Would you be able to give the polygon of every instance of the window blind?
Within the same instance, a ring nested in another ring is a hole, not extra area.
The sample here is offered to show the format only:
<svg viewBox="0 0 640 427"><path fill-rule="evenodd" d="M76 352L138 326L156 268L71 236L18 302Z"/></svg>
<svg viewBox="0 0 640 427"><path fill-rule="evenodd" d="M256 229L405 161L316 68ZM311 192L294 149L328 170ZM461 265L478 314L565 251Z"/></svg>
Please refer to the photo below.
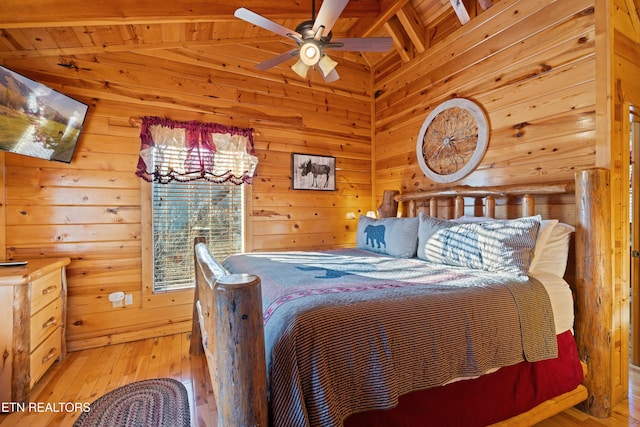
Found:
<svg viewBox="0 0 640 427"><path fill-rule="evenodd" d="M217 184L202 180L182 182L173 181L165 184L153 182L152 202L154 277L154 293L194 287L193 241L196 236L205 236L211 253L216 259L221 260L230 254L243 251L244 209L244 186L227 183Z"/></svg>

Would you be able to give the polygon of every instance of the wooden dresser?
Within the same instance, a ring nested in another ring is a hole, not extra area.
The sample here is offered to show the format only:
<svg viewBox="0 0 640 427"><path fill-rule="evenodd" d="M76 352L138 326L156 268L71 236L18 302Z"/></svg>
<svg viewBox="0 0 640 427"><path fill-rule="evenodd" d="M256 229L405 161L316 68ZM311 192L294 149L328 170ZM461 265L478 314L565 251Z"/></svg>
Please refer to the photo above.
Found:
<svg viewBox="0 0 640 427"><path fill-rule="evenodd" d="M23 266L0 267L0 402L28 402L30 390L56 360L63 360L66 355L65 324L66 318L66 281L65 268L70 262L69 258L29 259L28 264Z"/></svg>

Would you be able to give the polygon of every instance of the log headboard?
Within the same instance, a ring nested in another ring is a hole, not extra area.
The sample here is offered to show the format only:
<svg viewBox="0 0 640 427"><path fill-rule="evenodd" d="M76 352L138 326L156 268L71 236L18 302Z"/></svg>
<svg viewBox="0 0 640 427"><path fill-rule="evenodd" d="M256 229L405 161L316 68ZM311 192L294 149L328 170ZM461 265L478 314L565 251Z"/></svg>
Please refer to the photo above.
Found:
<svg viewBox="0 0 640 427"><path fill-rule="evenodd" d="M499 217L506 218L532 216L537 213L546 216L543 212L539 212L536 205L536 199L542 199L547 206L544 210L548 215L549 197L567 195L572 204L574 203L575 181L522 185L490 186L482 187L460 186L443 189L411 192L402 194L395 190L388 190L384 192L382 203L377 209L378 217L381 218L397 216L400 212L401 216L414 217L422 212L430 216L446 219L459 218L465 215L495 218ZM575 241L572 235L569 260L564 278L573 286L575 282ZM561 218L553 217L572 224L575 222L575 215L569 214Z"/></svg>
<svg viewBox="0 0 640 427"><path fill-rule="evenodd" d="M453 212L445 213L446 217L458 218L466 213L465 204L465 198L484 199L482 215L489 217L496 217L496 203L499 198L509 198L516 197L520 198L519 204L521 208L520 216L530 216L535 214L535 197L574 193L575 187L575 181L567 181L558 183L547 184L498 186L488 187L481 187L461 186L440 190L420 191L401 194L394 190L386 190L382 204L378 209L379 217L395 216L398 206L406 205L404 211L407 216L416 216L420 208L426 208L426 213L435 217L439 217L439 210L443 200L449 201L447 208L453 208ZM471 205L474 210L473 214L477 216L477 204Z"/></svg>

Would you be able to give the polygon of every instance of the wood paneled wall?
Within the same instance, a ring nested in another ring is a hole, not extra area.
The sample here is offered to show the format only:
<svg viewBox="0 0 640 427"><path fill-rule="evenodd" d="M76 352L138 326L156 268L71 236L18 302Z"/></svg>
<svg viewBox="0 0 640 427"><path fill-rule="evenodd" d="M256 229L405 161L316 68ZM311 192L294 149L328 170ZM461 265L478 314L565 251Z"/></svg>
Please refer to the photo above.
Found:
<svg viewBox="0 0 640 427"><path fill-rule="evenodd" d="M175 120L196 120L253 128L259 164L251 191L250 240L254 250L323 249L354 245L357 220L346 220L346 212L362 213L371 209L371 91L361 82L370 82L370 72L353 70L333 86L287 81L276 72L257 74L251 62L233 72L219 70L216 64L203 65L171 63L171 55L196 55L187 49L169 54L109 53L72 58L77 69L62 68L58 57L5 60L6 66L90 104L89 114L75 155L70 165L10 154L5 155L6 187L6 257L15 259L63 256L73 259L67 270L69 290L68 342L70 351L189 330L192 309L190 304L146 308L142 306L140 185L148 185L135 176L139 144L139 129L129 124L129 117L165 116ZM292 152L336 156L336 192L291 190ZM106 297L115 290L133 294L134 305L114 309ZM238 53L220 49L214 56L224 63L224 56Z"/></svg>
<svg viewBox="0 0 640 427"><path fill-rule="evenodd" d="M461 97L473 100L485 110L490 126L490 140L488 150L478 169L456 184L492 185L571 180L576 169L595 166L595 40L593 0L578 0L569 2L532 2L502 1L462 28L449 35L439 44L399 69L376 76L375 125L376 130L374 155L377 200L385 189L408 191L438 186L426 178L420 169L415 154L416 142L421 125L431 110L446 99Z"/></svg>

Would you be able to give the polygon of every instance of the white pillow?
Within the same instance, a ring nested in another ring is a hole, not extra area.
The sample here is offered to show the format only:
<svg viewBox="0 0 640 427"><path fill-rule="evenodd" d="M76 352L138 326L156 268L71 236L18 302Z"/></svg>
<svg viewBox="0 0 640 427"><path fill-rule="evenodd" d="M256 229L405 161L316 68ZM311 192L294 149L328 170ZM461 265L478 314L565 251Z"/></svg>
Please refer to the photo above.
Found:
<svg viewBox="0 0 640 427"><path fill-rule="evenodd" d="M571 234L575 232L575 228L568 224L558 222L552 229L547 241L541 251L540 256L536 261L534 268L530 268L530 273L535 276L538 272L547 272L555 275L559 277L563 277L566 271Z"/></svg>
<svg viewBox="0 0 640 427"><path fill-rule="evenodd" d="M560 221L553 219L551 220L542 220L540 228L538 232L536 243L534 250L534 255L529 268L530 271L533 271L537 265L539 260L543 257L543 248L546 246L549 239L554 228Z"/></svg>

